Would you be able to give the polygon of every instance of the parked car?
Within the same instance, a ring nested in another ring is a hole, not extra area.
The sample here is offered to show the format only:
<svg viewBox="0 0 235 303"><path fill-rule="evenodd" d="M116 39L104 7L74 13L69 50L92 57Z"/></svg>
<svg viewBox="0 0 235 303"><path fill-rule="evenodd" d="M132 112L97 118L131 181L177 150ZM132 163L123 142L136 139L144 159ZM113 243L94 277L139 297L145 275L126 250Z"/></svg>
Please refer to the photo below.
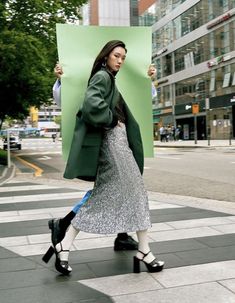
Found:
<svg viewBox="0 0 235 303"><path fill-rule="evenodd" d="M10 149L16 149L21 150L21 139L19 137L15 136L10 136L9 139L10 145ZM3 149L6 150L7 150L7 138L5 138L3 144Z"/></svg>

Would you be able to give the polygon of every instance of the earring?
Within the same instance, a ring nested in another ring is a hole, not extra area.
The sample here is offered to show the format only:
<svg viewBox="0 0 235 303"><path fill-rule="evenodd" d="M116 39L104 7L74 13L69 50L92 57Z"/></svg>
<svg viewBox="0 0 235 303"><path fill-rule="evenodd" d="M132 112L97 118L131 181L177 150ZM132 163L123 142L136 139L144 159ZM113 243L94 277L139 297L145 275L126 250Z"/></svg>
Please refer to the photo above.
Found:
<svg viewBox="0 0 235 303"><path fill-rule="evenodd" d="M106 61L105 60L102 64L102 68L103 66L105 69L106 65Z"/></svg>

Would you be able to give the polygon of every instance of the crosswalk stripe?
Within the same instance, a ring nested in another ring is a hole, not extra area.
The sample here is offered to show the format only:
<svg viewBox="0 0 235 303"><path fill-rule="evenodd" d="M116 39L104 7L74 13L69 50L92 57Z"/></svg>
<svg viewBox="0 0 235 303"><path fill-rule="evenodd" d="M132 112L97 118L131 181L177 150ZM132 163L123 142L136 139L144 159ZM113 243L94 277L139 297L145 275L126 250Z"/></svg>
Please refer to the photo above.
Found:
<svg viewBox="0 0 235 303"><path fill-rule="evenodd" d="M70 192L68 193L58 193L46 194L28 195L4 197L0 197L0 204L18 203L27 202L39 201L48 200L58 200L74 198L77 199L81 198L84 196L85 192Z"/></svg>
<svg viewBox="0 0 235 303"><path fill-rule="evenodd" d="M41 219L47 219L53 217L59 217L63 215L64 216L67 212L71 211L71 207L67 207L63 206L64 207L46 208L41 208L25 210L13 211L6 211L0 212L0 223L20 222L21 221L29 221ZM149 204L150 210L164 209L177 208L183 208L183 206L179 206L171 204L165 206L161 203L153 202L155 201L150 201ZM55 200L53 199L46 199L47 201L51 200ZM75 205L76 201L74 201ZM24 202L26 201L21 201Z"/></svg>
<svg viewBox="0 0 235 303"><path fill-rule="evenodd" d="M55 186L41 185L29 185L20 187L18 186L0 187L0 193L3 192L7 192L11 193L9 192L20 191L29 191L36 190L51 189L55 189L59 188Z"/></svg>
<svg viewBox="0 0 235 303"><path fill-rule="evenodd" d="M164 222L160 223L153 223L148 235L150 243L155 242L169 241L202 237L221 235L235 233L235 216L217 217L205 218ZM38 234L4 237L0 238L0 245L21 256L27 256L40 255L44 253L50 244L50 232L44 234ZM63 200L70 198L80 199L86 192L78 192L42 194L33 194L34 191L40 189L54 189L56 193L57 186L33 185L25 186L19 182L18 186L4 187L10 190L14 189L17 192L21 190L31 191L33 195L2 197L0 199L0 204L19 203L42 201ZM0 224L15 222L22 222L22 226L26 222L37 220L45 220L50 218L63 216L71 210L71 207L56 207L40 208L40 203L36 209L28 209L13 211L0 212ZM116 235L99 235L81 232L73 244L72 250L85 250L109 247L113 247L113 242ZM184 206L150 200L150 210L161 210L173 208L184 208ZM16 180L11 182L17 184Z"/></svg>
<svg viewBox="0 0 235 303"><path fill-rule="evenodd" d="M39 235L30 235L26 236L10 237L0 238L0 245L22 256L28 256L44 254L46 250L50 244L50 234L43 234ZM176 230L153 232L149 231L149 243L155 242L170 241L184 239L196 238L228 234L232 233L220 232L212 228L208 227L203 227L201 228L197 228ZM113 243L116 236L91 236L91 234L85 235L81 231L81 233L78 237L74 242L71 251L80 250L85 250L101 248L113 247Z"/></svg>

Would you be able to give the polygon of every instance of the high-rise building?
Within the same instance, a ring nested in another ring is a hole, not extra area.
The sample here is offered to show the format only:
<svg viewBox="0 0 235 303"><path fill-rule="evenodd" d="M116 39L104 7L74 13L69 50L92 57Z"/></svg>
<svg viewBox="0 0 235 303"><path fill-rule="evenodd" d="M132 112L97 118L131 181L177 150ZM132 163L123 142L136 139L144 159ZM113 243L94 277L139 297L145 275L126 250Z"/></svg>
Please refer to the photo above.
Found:
<svg viewBox="0 0 235 303"><path fill-rule="evenodd" d="M90 0L83 8L83 25L89 25L112 26L128 26L131 24L131 20L133 20L133 14L131 14L132 10L132 3L138 1L128 0Z"/></svg>
<svg viewBox="0 0 235 303"><path fill-rule="evenodd" d="M141 0L141 4L143 8L140 12L139 25L152 26L152 47L153 51L152 58L157 68L157 79L155 83L157 90L157 94L154 100L154 120L156 126L169 125L180 126L182 133L182 139L193 139L196 129L198 139L205 139L209 133L212 139L226 139L235 135L235 0L165 0L153 1Z"/></svg>

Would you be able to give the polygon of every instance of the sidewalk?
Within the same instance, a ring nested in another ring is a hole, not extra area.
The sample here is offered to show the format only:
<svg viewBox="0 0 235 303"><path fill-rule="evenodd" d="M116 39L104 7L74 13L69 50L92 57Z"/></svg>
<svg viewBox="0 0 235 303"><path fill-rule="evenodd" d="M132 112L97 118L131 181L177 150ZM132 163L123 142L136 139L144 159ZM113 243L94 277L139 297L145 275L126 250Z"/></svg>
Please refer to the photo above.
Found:
<svg viewBox="0 0 235 303"><path fill-rule="evenodd" d="M153 225L149 234L149 239L152 251L162 260L166 262L165 269L160 273L148 273L145 267L141 265L142 272L138 274L132 274L132 259L135 252L128 251L118 252L113 252L113 242L115 237L110 235L105 236L81 233L79 240L75 241L71 255L71 264L73 268L73 274L69 277L64 277L57 274L51 261L46 265L42 263L41 256L48 247L50 239L47 228L46 223L51 214L61 215L63 211L58 208L62 205L64 211L70 210L70 206L66 207L59 203L61 197L53 202L57 207L52 210L52 204L44 205L54 189L60 197L65 190L65 182L57 180L49 182L45 179L32 177L28 181L27 176L10 178L14 173L0 169L5 174L0 179L4 183L0 189L0 295L2 303L106 303L110 302L125 303L235 303L235 203L166 194L154 192L149 192L151 214ZM29 190L31 186L37 193L40 187L44 192L35 201L29 196L19 196L22 190ZM82 196L77 184L71 183L67 194L71 194L72 187ZM10 193L10 197L4 194L4 189ZM19 207L24 204L25 209ZM25 203L19 203L22 199Z"/></svg>
<svg viewBox="0 0 235 303"><path fill-rule="evenodd" d="M183 148L217 148L228 147L235 148L235 140L231 140L231 145L229 140L210 140L209 144L208 145L208 140L197 140L197 141L196 145L194 140L180 140L178 141L167 141L169 142L154 141L154 147L164 147Z"/></svg>

